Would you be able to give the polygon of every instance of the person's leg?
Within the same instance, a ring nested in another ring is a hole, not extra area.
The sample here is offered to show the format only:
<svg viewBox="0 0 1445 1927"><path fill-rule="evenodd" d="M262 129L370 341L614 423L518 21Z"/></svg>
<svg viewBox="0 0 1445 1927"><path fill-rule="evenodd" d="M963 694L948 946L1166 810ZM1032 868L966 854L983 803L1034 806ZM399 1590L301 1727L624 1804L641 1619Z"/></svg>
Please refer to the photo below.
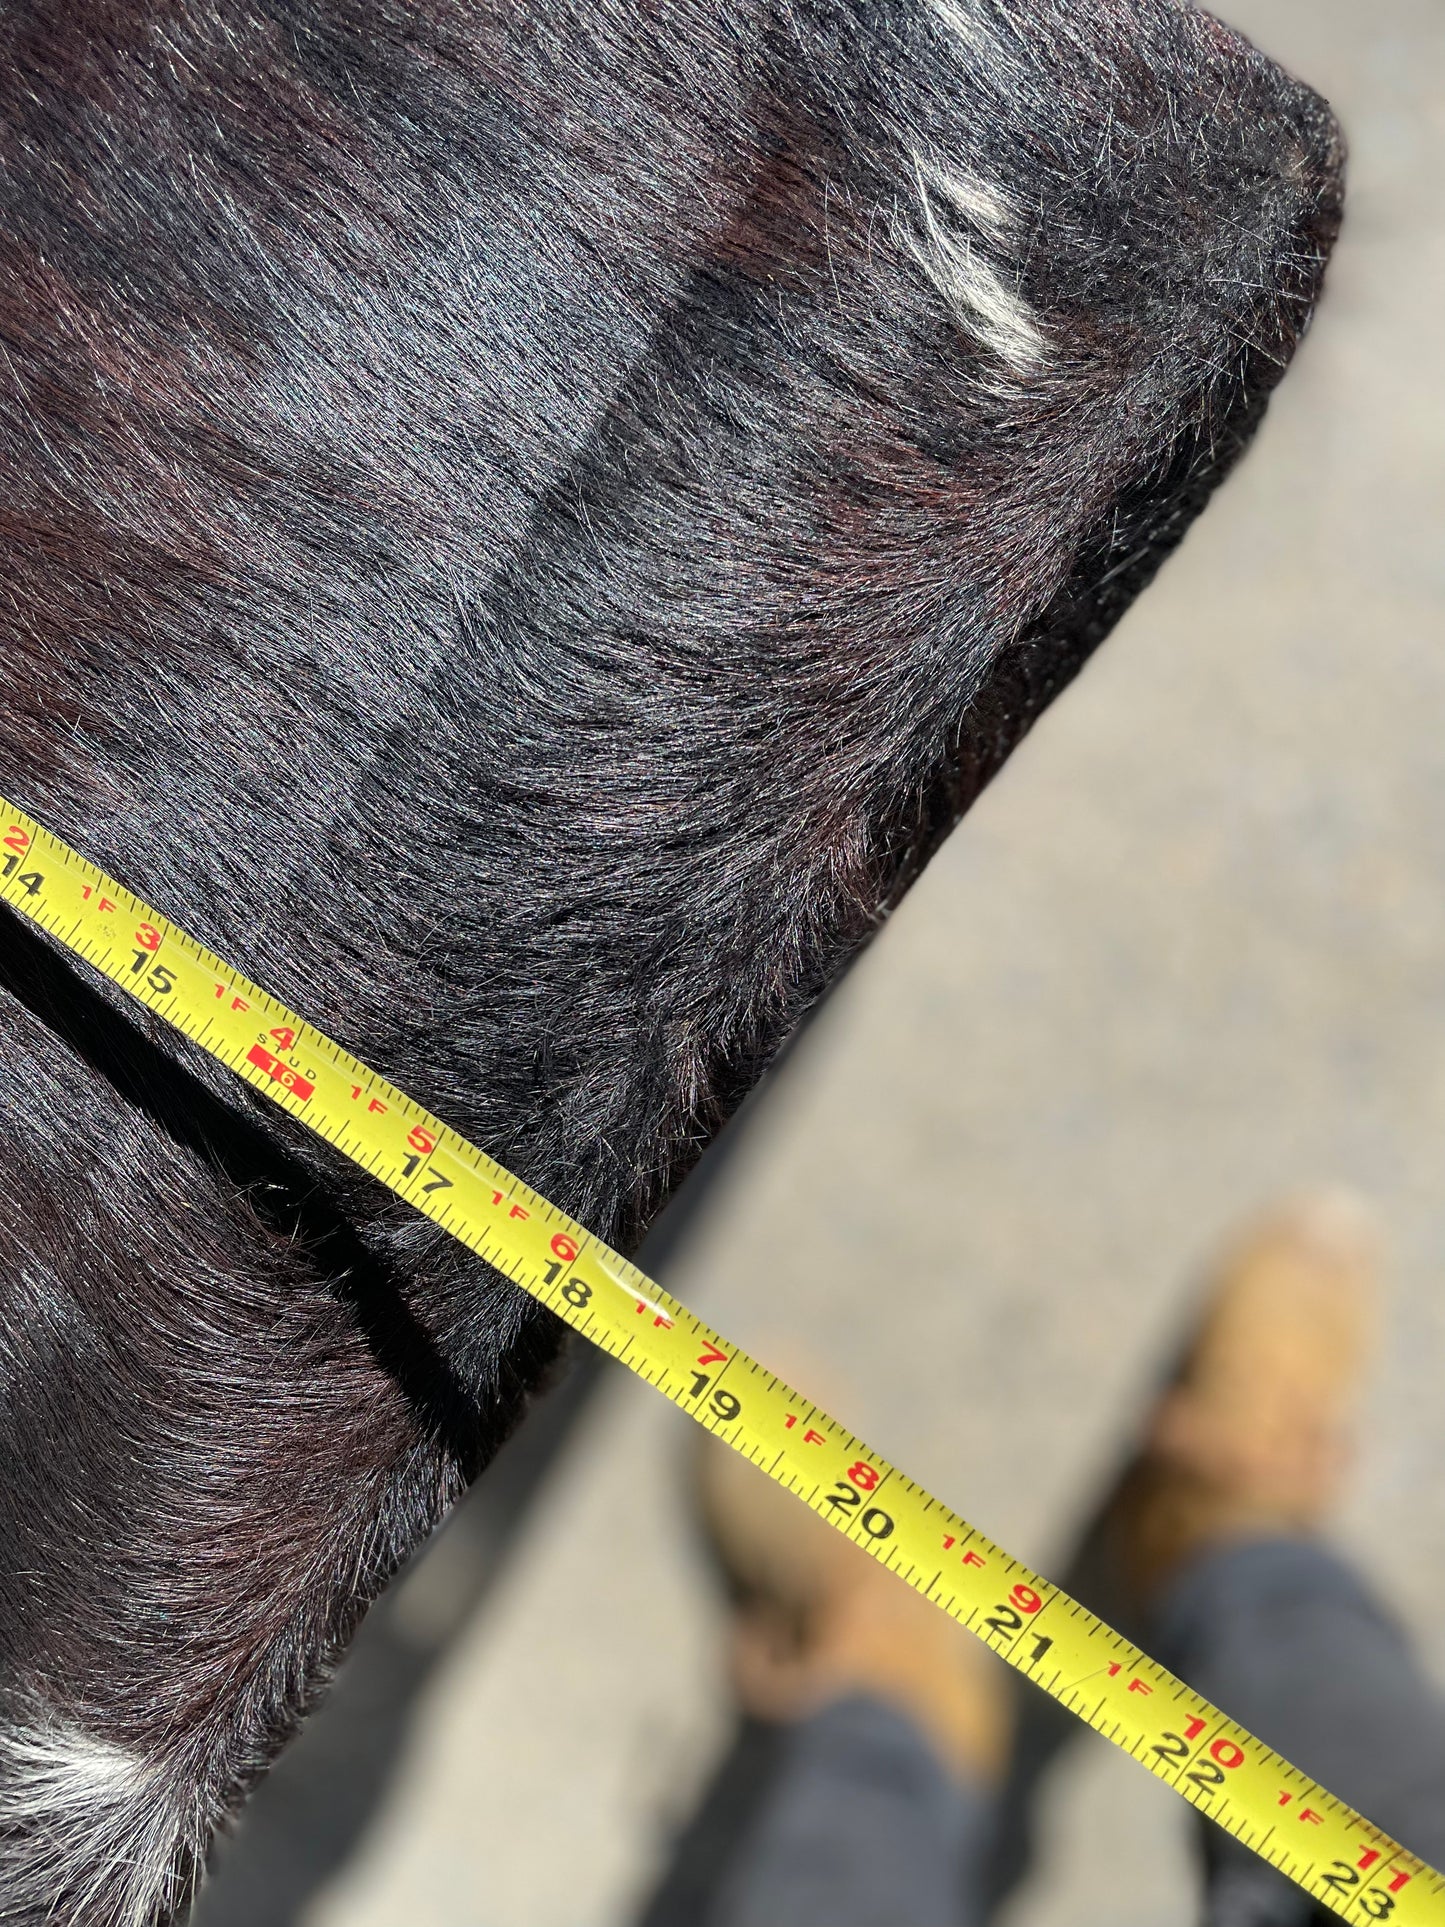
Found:
<svg viewBox="0 0 1445 1927"><path fill-rule="evenodd" d="M1279 1752L1432 1865L1445 1864L1445 1700L1426 1677L1403 1631L1352 1568L1325 1546L1300 1539L1274 1539L1216 1547L1178 1572L1156 1608L1154 1656ZM1205 1827L1204 1852L1209 1875L1210 1919L1218 1927L1280 1927L1309 1918L1314 1908L1306 1895L1217 1828Z"/></svg>
<svg viewBox="0 0 1445 1927"><path fill-rule="evenodd" d="M981 1917L968 1902L981 1888L974 1870L981 1862L994 1801L983 1781L965 1781L949 1770L916 1721L895 1704L859 1693L832 1702L782 1730L773 1780L706 1914L707 1927L974 1927Z"/></svg>
<svg viewBox="0 0 1445 1927"><path fill-rule="evenodd" d="M1248 1231L1221 1265L1206 1310L1177 1374L1149 1418L1140 1456L1122 1483L1104 1529L1129 1599L1144 1610L1143 1641L1160 1661L1287 1758L1428 1861L1445 1854L1445 1702L1427 1681L1402 1632L1358 1573L1314 1536L1333 1506L1350 1454L1352 1423L1372 1344L1376 1295L1373 1235L1358 1206L1327 1196L1299 1201ZM1211 1927L1289 1927L1317 1911L1310 1898L1209 1822L1200 1821Z"/></svg>
<svg viewBox="0 0 1445 1927"><path fill-rule="evenodd" d="M772 1731L757 1782L734 1806L733 1837L704 1896L692 1893L692 1927L977 1927L987 1835L1006 1748L1007 1701L999 1663L962 1630L735 1454L705 1446L701 1484L705 1522L734 1599L734 1685L754 1735L761 1721ZM651 1927L670 1918L654 1910Z"/></svg>

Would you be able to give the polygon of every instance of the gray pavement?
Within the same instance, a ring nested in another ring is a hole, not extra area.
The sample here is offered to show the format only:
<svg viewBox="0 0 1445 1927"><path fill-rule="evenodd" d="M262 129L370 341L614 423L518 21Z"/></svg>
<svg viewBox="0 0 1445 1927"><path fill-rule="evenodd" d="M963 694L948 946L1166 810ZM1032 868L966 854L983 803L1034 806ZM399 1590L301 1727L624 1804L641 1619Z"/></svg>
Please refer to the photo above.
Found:
<svg viewBox="0 0 1445 1927"><path fill-rule="evenodd" d="M1048 1567L1113 1465L1188 1309L1201 1265L1235 1216L1304 1179L1346 1179L1378 1202L1393 1245L1391 1334L1344 1536L1415 1626L1445 1681L1445 1398L1445 887L1445 200L1445 12L1432 0L1236 0L1228 15L1336 101L1354 153L1349 224L1321 317L1253 452L1159 581L980 803L753 1107L668 1271L669 1285L739 1340L823 1394L841 1416L1008 1546ZM395 1779L358 1852L304 1908L299 1927L624 1927L726 1731L719 1612L693 1541L682 1488L687 1426L644 1387L610 1374L527 1514L515 1555L430 1675ZM1010 1927L1182 1927L1194 1912L1177 1803L1127 1760L1087 1738L1048 1788L1044 1859L1010 1910ZM399 1599L396 1626L424 1629L447 1585L445 1547Z"/></svg>

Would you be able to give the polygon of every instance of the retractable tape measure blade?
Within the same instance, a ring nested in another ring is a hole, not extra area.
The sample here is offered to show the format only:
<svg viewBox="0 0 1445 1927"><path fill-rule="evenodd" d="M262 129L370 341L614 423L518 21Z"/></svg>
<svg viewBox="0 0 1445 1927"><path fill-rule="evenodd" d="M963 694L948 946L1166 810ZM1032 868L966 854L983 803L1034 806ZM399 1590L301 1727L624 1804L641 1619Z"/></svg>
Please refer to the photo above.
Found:
<svg viewBox="0 0 1445 1927"><path fill-rule="evenodd" d="M1445 1927L1445 1879L1290 1765L1045 1579L1033 1573L685 1309L618 1253L116 882L0 797L0 898L110 978L631 1369L970 1629L1011 1664L1327 1906L1355 1922L1391 1920L1393 1927Z"/></svg>

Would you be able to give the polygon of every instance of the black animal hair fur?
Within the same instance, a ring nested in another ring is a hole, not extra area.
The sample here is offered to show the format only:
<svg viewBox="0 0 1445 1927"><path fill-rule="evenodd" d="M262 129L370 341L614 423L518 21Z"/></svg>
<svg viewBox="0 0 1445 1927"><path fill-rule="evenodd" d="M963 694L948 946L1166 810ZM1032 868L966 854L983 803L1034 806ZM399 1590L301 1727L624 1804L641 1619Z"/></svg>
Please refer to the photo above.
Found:
<svg viewBox="0 0 1445 1927"><path fill-rule="evenodd" d="M632 1245L669 1190L1016 741L1150 576L1241 447L1307 322L1340 211L1341 142L1323 103L1183 0L85 0L0 0L0 788L616 1243ZM0 979L0 1914L15 1927L154 1927L183 1908L213 1828L282 1741L372 1596L499 1444L557 1349L557 1330L494 1274L7 915Z"/></svg>

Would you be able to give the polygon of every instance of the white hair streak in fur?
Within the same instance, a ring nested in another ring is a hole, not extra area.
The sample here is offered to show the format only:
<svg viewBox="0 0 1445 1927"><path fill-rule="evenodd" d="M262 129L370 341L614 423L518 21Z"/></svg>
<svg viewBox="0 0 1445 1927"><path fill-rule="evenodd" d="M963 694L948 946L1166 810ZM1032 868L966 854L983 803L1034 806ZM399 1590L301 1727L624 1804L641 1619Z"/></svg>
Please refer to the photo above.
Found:
<svg viewBox="0 0 1445 1927"><path fill-rule="evenodd" d="M200 1844L199 1815L179 1813L163 1788L164 1770L49 1711L28 1723L0 1725L0 1916L6 1923L85 1923L85 1927L149 1927L184 1898L178 1867L185 1835Z"/></svg>
<svg viewBox="0 0 1445 1927"><path fill-rule="evenodd" d="M1048 361L1048 343L1031 307L990 256L1011 253L1017 214L1007 197L994 185L939 162L914 155L915 179L921 224L905 230L905 244L945 302L958 325L984 350L1021 377L1037 372Z"/></svg>
<svg viewBox="0 0 1445 1927"><path fill-rule="evenodd" d="M981 20L977 8L964 4L962 0L928 0L934 15L955 38L981 59L987 59L994 50L988 30Z"/></svg>
<svg viewBox="0 0 1445 1927"><path fill-rule="evenodd" d="M994 183L921 150L913 155L918 220L905 225L903 241L948 306L957 324L986 352L1020 378L1035 372L1048 360L1048 344L1034 312L998 262L1016 260L1020 213L1011 196ZM986 67L997 58L997 42L980 7L965 0L928 0L929 8L961 52L977 66Z"/></svg>

